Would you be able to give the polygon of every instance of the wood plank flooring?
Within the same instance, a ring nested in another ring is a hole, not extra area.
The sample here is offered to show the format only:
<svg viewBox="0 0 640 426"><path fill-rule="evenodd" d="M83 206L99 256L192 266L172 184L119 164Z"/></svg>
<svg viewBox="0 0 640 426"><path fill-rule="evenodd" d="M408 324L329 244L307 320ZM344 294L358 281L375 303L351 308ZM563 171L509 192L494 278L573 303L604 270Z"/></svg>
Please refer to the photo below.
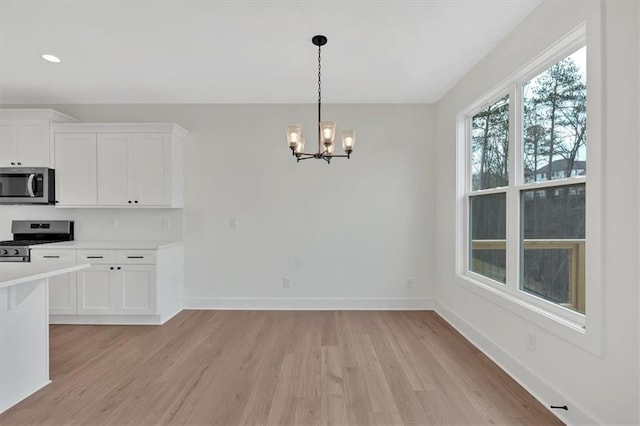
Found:
<svg viewBox="0 0 640 426"><path fill-rule="evenodd" d="M1 426L38 424L127 425L426 425L444 424L473 425L496 424L521 425L553 425L562 423L505 373L433 312L308 311L184 311L163 326L50 326L51 384L1 415Z"/></svg>

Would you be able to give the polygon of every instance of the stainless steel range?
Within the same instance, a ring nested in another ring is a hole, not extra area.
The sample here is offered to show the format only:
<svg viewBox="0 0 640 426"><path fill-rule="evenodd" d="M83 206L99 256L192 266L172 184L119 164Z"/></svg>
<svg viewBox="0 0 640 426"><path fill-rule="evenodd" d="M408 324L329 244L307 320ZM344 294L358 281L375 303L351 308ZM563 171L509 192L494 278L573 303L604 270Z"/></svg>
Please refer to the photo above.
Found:
<svg viewBox="0 0 640 426"><path fill-rule="evenodd" d="M30 262L30 246L41 244L65 241L72 241L74 238L74 222L65 220L51 221L33 221L17 220L12 222L12 226L13 240L0 241L0 262Z"/></svg>

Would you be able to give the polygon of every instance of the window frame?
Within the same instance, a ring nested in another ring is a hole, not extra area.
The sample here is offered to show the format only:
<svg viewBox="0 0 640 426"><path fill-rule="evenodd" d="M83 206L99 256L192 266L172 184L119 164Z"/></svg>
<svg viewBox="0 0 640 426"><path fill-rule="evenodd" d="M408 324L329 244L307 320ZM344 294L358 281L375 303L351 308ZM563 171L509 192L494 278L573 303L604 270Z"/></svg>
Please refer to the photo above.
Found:
<svg viewBox="0 0 640 426"><path fill-rule="evenodd" d="M602 221L600 203L602 199L601 183L602 95L601 45L599 39L587 36L586 23L577 27L458 114L457 127L457 224L456 271L457 281L469 289L595 354L602 354L602 289L601 266L603 252L601 248L601 227ZM586 316L577 312L520 289L521 250L520 245L521 191L587 183L589 179L586 201L586 230L585 239L588 243L585 267ZM588 176L572 176L540 182L525 182L523 160L522 126L523 108L523 84L584 46L587 48L587 131L589 135L587 154ZM473 116L506 95L509 95L509 121L508 186L472 191L471 148L471 123ZM469 215L471 196L506 193L506 284L500 283L470 270L471 248ZM591 32L598 34L600 29Z"/></svg>

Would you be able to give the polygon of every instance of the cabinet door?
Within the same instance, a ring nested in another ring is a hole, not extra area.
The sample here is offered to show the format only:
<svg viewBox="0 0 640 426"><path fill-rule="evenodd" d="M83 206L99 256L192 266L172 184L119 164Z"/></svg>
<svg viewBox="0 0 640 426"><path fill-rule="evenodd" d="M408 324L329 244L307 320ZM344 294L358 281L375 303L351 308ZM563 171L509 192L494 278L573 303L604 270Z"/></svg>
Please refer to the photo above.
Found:
<svg viewBox="0 0 640 426"><path fill-rule="evenodd" d="M131 205L133 200L130 194L129 152L132 141L132 136L124 134L99 134L97 137L97 167L98 201L98 205L109 205L116 206Z"/></svg>
<svg viewBox="0 0 640 426"><path fill-rule="evenodd" d="M72 272L66 274L54 276L49 278L49 314L76 314L77 310L76 287L76 272Z"/></svg>
<svg viewBox="0 0 640 426"><path fill-rule="evenodd" d="M50 127L48 121L34 121L22 120L17 122L17 160L21 166L38 167L50 167L49 155L50 149Z"/></svg>
<svg viewBox="0 0 640 426"><path fill-rule="evenodd" d="M76 314L76 272L69 273L50 277L48 281L49 287L49 313L54 315L57 314ZM45 250L33 249L31 252L31 263L39 263L67 265L76 261L76 254L75 250Z"/></svg>
<svg viewBox="0 0 640 426"><path fill-rule="evenodd" d="M12 121L2 121L0 124L0 167L15 167L17 160L17 138L18 140L17 125Z"/></svg>
<svg viewBox="0 0 640 426"><path fill-rule="evenodd" d="M84 206L97 205L97 185L96 134L55 134L55 143L56 183L56 197L57 205L64 206Z"/></svg>
<svg viewBox="0 0 640 426"><path fill-rule="evenodd" d="M118 283L114 271L113 266L103 265L96 265L77 272L77 314L116 314L117 289Z"/></svg>
<svg viewBox="0 0 640 426"><path fill-rule="evenodd" d="M121 285L120 299L118 305L118 311L122 314L156 314L156 269L155 265L123 265L121 270L116 272L120 277L119 282Z"/></svg>
<svg viewBox="0 0 640 426"><path fill-rule="evenodd" d="M170 204L170 178L169 174L170 146L169 134L136 134L133 138L131 155L130 172L133 177L133 189L134 201L138 201L137 205L155 206L166 206Z"/></svg>

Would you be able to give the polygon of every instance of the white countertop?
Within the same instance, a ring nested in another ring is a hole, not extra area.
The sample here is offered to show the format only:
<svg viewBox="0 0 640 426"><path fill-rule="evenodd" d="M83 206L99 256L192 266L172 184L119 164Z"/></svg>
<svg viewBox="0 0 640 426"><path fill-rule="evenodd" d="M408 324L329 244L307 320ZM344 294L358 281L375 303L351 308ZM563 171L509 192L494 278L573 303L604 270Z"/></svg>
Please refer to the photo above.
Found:
<svg viewBox="0 0 640 426"><path fill-rule="evenodd" d="M182 244L182 241L121 241L117 240L113 241L97 241L89 240L85 241L79 240L71 241L36 245L29 247L32 249L90 249L95 250L99 249L122 250L155 250Z"/></svg>
<svg viewBox="0 0 640 426"><path fill-rule="evenodd" d="M90 267L90 264L60 263L56 262L56 264L35 262L2 262L0 265L0 288L3 288L15 285L38 280L65 273L72 272Z"/></svg>

